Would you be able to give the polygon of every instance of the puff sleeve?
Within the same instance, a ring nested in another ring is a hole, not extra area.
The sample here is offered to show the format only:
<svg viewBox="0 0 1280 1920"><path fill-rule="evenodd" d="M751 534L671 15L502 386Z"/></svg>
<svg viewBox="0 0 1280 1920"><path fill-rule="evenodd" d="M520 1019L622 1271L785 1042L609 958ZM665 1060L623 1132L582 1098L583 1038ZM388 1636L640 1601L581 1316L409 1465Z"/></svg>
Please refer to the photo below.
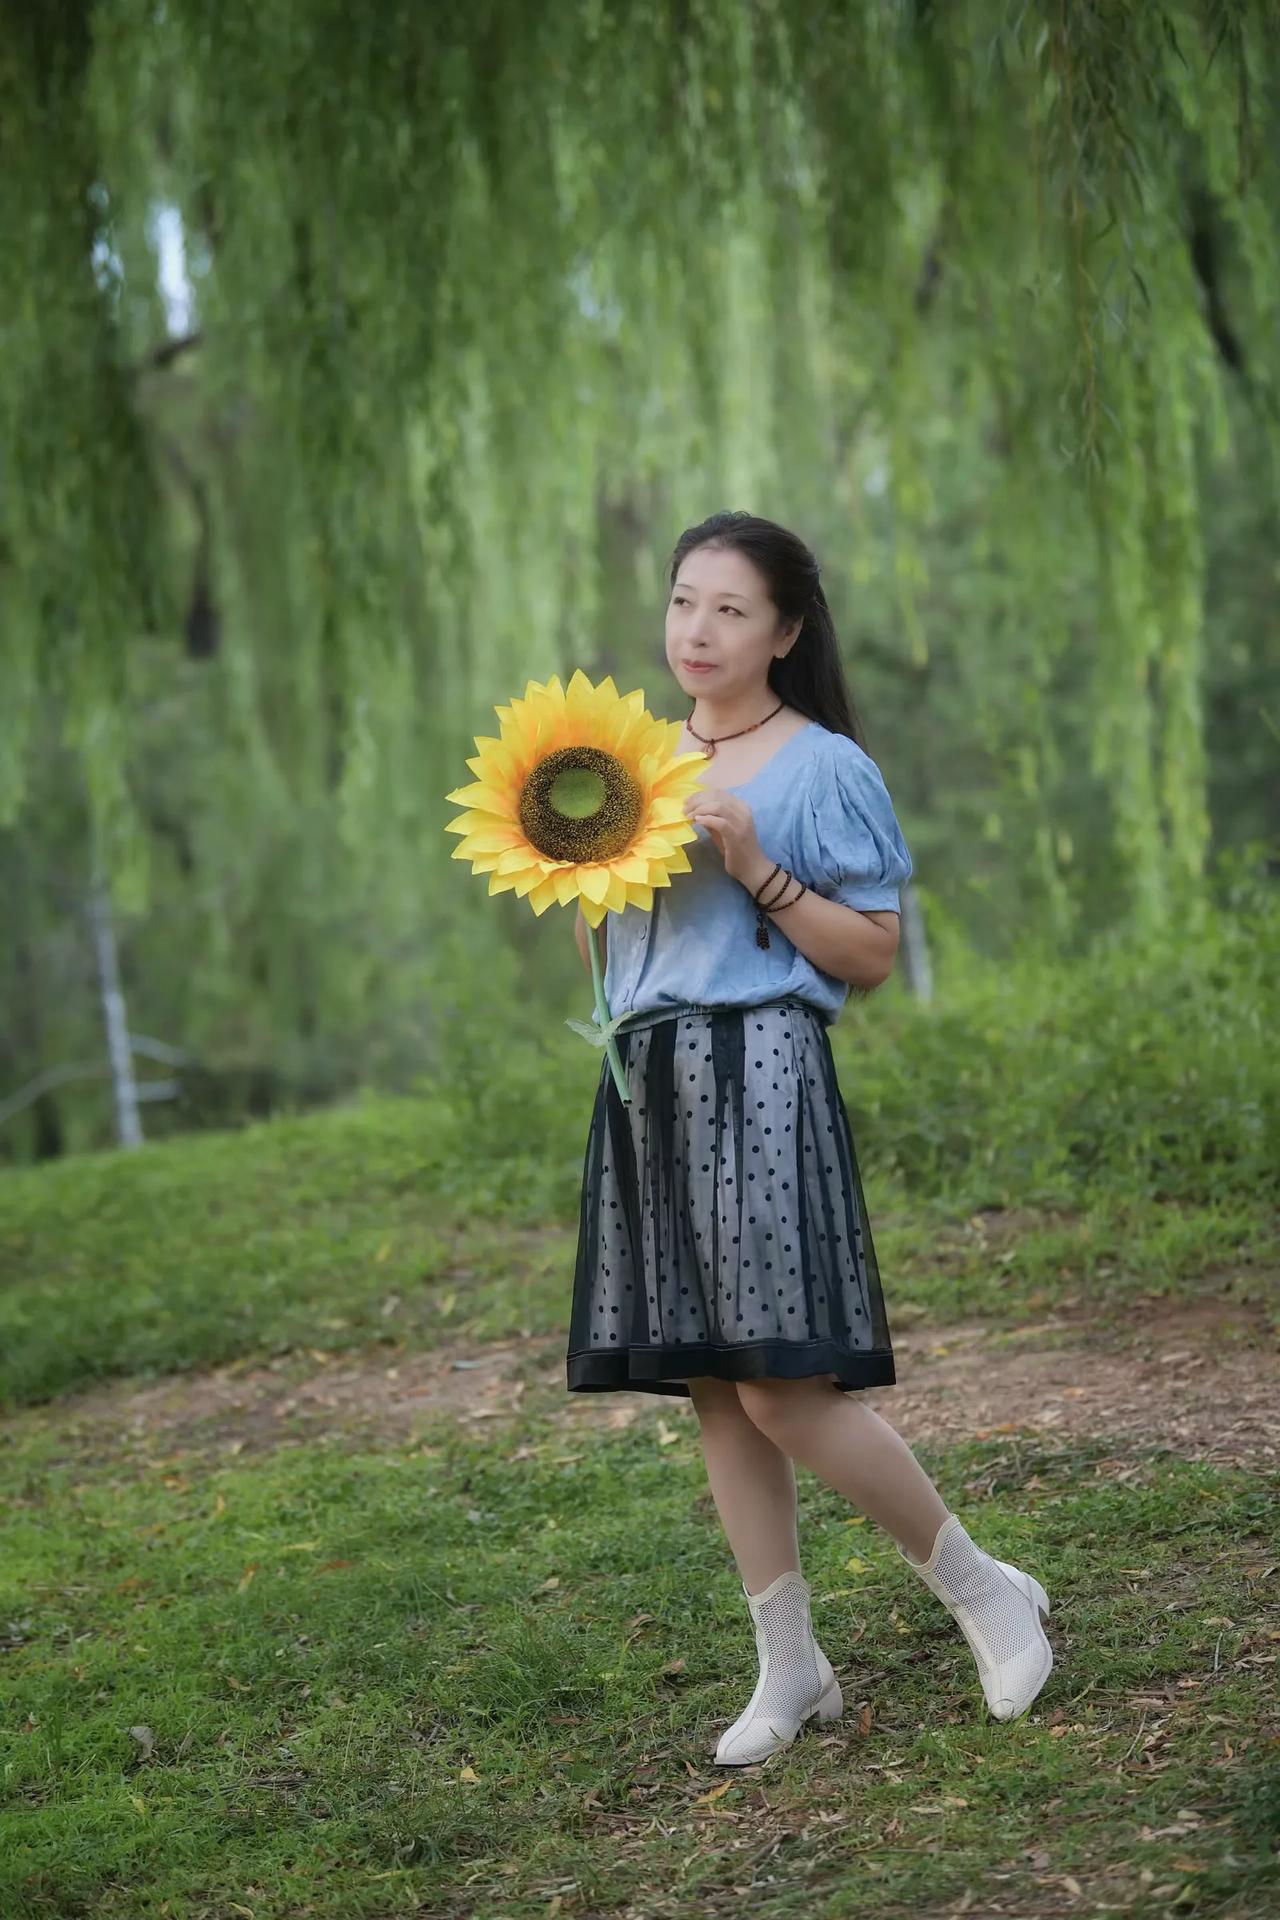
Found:
<svg viewBox="0 0 1280 1920"><path fill-rule="evenodd" d="M801 874L819 892L855 909L900 911L899 889L910 877L914 867L890 797L876 762L845 734L832 733L821 767L802 808L801 851L813 878Z"/></svg>

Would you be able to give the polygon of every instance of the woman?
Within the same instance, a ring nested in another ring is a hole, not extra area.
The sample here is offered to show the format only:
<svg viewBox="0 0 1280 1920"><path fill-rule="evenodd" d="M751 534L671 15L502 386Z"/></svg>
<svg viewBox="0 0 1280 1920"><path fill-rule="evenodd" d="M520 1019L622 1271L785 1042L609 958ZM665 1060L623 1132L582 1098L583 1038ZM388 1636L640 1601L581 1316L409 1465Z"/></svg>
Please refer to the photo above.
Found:
<svg viewBox="0 0 1280 1920"><path fill-rule="evenodd" d="M986 1554L950 1511L904 1441L860 1394L896 1380L888 1324L853 1141L827 1034L851 989L865 994L889 976L898 946L899 892L913 865L881 773L862 745L815 559L800 538L769 521L727 512L685 532L673 555L666 620L666 662L693 706L678 748L711 755L702 786L686 805L699 837L687 847L691 871L654 896L653 909L608 919L605 989L632 1100L624 1106L604 1061L586 1148L567 1368L570 1391L638 1390L693 1399L709 1477L755 1627L760 1674L751 1701L718 1743L717 1762L750 1764L792 1741L804 1721L841 1715L841 1688L811 1629L809 1587L800 1571L794 1462L801 1462L871 1515L956 1619L975 1655L988 1708L1000 1720L1025 1712L1049 1676L1048 1598L1036 1578ZM576 933L585 965L589 930L580 913Z"/></svg>

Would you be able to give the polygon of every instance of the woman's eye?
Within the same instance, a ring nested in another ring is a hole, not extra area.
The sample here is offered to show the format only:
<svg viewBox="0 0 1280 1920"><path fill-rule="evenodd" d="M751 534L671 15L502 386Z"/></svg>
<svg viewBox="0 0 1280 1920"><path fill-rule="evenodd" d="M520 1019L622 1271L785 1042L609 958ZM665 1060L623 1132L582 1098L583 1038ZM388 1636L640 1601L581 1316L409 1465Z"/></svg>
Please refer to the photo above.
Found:
<svg viewBox="0 0 1280 1920"><path fill-rule="evenodd" d="M743 617L742 610L730 605L724 602L719 610L724 610L733 611ZM676 596L673 603L677 605L682 605L687 603L683 596Z"/></svg>

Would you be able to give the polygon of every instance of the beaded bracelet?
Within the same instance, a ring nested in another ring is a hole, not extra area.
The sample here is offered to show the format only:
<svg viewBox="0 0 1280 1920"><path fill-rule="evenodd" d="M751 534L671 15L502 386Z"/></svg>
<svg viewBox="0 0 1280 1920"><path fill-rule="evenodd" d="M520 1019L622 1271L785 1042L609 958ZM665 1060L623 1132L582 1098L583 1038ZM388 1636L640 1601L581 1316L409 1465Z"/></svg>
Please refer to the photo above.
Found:
<svg viewBox="0 0 1280 1920"><path fill-rule="evenodd" d="M788 900L783 901L782 896L795 876L777 863L766 880L753 896L757 909L757 921L755 933L755 943L762 949L768 949L771 943L764 914L777 911L796 903L808 890L806 883L798 883L800 891ZM762 896L780 871L785 875L778 890L769 902L762 902Z"/></svg>

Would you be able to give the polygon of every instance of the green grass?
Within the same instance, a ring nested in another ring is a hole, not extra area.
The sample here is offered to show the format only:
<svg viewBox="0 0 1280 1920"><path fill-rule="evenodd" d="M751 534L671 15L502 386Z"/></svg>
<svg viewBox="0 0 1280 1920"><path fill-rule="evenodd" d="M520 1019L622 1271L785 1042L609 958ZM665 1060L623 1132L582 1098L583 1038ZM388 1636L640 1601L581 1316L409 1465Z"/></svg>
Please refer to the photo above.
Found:
<svg viewBox="0 0 1280 1920"><path fill-rule="evenodd" d="M821 1483L802 1473L802 1537L819 1638L845 1679L846 1715L825 1741L811 1731L761 1772L715 1768L710 1754L754 1684L754 1648L732 1565L712 1513L691 1409L669 1409L626 1430L565 1435L525 1415L478 1443L446 1421L371 1454L329 1444L221 1466L155 1452L141 1435L96 1458L85 1435L69 1448L51 1408L10 1423L3 1458L7 1633L0 1911L13 1916L543 1913L559 1888L564 1912L713 1912L741 1885L768 1914L937 1912L971 1887L1017 1913L1171 1910L1259 1914L1274 1887L1275 1749L1260 1695L1275 1675L1274 1488L1153 1451L1124 1483L1106 1446L977 1442L920 1457L990 1551L1034 1566L1051 1595L1057 1667L1028 1720L1003 1726L987 1719L971 1656L951 1621L878 1532Z"/></svg>
<svg viewBox="0 0 1280 1920"><path fill-rule="evenodd" d="M71 1394L86 1386L274 1357L292 1378L343 1351L369 1368L446 1343L565 1332L581 1158L600 1059L553 1030L502 1046L462 997L437 1083L405 1097L7 1175L0 1194L0 1920L349 1916L702 1915L1168 1914L1234 1920L1277 1904L1277 1482L1131 1442L992 1431L917 1453L948 1501L992 1552L1034 1568L1051 1594L1057 1667L1027 1720L992 1723L960 1632L878 1530L802 1469L802 1544L819 1636L845 1684L845 1719L746 1773L714 1766L714 1744L755 1685L754 1641L686 1402L645 1403L630 1427L579 1419L545 1379L494 1420L431 1416L374 1444L334 1419L323 1438L238 1451L234 1413L192 1425L186 1446ZM849 1010L833 1038L862 1167L892 1324L983 1319L1002 1330L1075 1305L1100 1329L1141 1297L1275 1300L1277 908L1265 902L1225 913L1179 951L947 971L947 994L925 1009L892 987Z"/></svg>

